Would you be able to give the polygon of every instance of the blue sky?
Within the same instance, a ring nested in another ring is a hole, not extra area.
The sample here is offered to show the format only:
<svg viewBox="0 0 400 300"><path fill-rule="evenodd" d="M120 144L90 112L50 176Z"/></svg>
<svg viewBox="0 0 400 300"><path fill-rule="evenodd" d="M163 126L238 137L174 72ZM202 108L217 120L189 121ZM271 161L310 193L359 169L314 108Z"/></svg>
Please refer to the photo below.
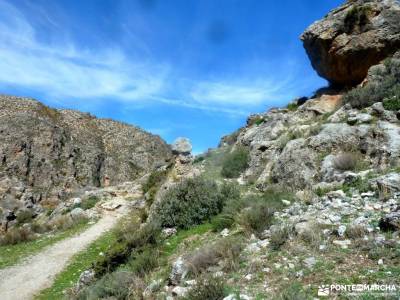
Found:
<svg viewBox="0 0 400 300"><path fill-rule="evenodd" d="M90 112L100 117L112 118L142 127L147 130L160 135L169 143L179 136L190 137L194 146L194 152L198 153L218 144L220 137L233 131L244 124L248 114L264 111L273 106L283 106L294 97L308 95L318 88L326 84L312 69L298 36L306 27L343 2L336 0L324 1L316 0L57 0L0 0L0 93L33 97L55 108L70 108Z"/></svg>

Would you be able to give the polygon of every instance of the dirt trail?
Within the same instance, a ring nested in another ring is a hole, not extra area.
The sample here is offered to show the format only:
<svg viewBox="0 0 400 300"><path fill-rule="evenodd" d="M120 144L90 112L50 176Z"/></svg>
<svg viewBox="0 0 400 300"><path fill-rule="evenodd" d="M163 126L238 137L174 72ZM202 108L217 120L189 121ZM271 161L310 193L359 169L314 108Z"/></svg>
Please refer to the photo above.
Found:
<svg viewBox="0 0 400 300"><path fill-rule="evenodd" d="M38 254L29 257L17 265L0 270L0 300L18 300L33 299L34 295L42 290L51 286L57 274L63 270L68 264L72 256L85 249L88 245L114 226L121 217L129 211L124 205L115 211L105 211L98 222L83 232L72 237L68 238L48 247Z"/></svg>

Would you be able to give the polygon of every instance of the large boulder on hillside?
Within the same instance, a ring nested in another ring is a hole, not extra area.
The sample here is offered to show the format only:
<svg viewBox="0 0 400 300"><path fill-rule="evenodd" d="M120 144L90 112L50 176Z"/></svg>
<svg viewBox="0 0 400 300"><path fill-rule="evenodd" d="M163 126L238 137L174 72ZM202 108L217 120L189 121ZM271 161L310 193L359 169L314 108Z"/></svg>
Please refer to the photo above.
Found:
<svg viewBox="0 0 400 300"><path fill-rule="evenodd" d="M192 149L192 145L189 139L182 137L178 138L177 138L172 145L172 151L176 154L188 155L191 153Z"/></svg>
<svg viewBox="0 0 400 300"><path fill-rule="evenodd" d="M384 59L393 55L400 47L400 3L395 0L353 0L332 11L321 20L312 24L301 36L305 48L313 66L320 76L337 85L351 86L360 83L365 78L370 67L377 64Z"/></svg>

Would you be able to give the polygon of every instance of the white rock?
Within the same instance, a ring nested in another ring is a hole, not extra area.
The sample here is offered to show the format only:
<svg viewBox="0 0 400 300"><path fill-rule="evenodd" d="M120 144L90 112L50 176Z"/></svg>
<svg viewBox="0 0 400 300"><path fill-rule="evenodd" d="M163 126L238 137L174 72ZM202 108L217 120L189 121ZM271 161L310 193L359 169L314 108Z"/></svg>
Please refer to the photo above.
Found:
<svg viewBox="0 0 400 300"><path fill-rule="evenodd" d="M262 271L266 273L268 273L272 270L270 268L266 267L267 268L263 268Z"/></svg>
<svg viewBox="0 0 400 300"><path fill-rule="evenodd" d="M361 193L361 197L364 197L362 198L367 197L372 197L376 194L374 192L370 191L368 192Z"/></svg>
<svg viewBox="0 0 400 300"><path fill-rule="evenodd" d="M190 140L186 138L180 137L181 138L177 138L172 145L172 148L173 152L180 154L190 154L192 150L192 146Z"/></svg>
<svg viewBox="0 0 400 300"><path fill-rule="evenodd" d="M80 205L82 202L81 198L77 197L78 198L73 198L72 201L73 205Z"/></svg>
<svg viewBox="0 0 400 300"><path fill-rule="evenodd" d="M246 280L250 281L252 278L253 277L252 274L247 274L245 277Z"/></svg>
<svg viewBox="0 0 400 300"><path fill-rule="evenodd" d="M80 276L78 280L77 286L78 290L81 289L86 286L93 282L95 279L95 274L94 270L90 269L88 270L86 270L81 273Z"/></svg>
<svg viewBox="0 0 400 300"><path fill-rule="evenodd" d="M328 217L331 222L335 223L340 221L341 220L341 216L337 215L329 215L329 217Z"/></svg>
<svg viewBox="0 0 400 300"><path fill-rule="evenodd" d="M269 240L265 239L266 240L259 240L261 241L257 242L258 246L260 246L262 248L266 248L269 244L270 243Z"/></svg>
<svg viewBox="0 0 400 300"><path fill-rule="evenodd" d="M306 267L311 269L316 264L316 260L315 257L309 257L305 259L304 262L304 263Z"/></svg>
<svg viewBox="0 0 400 300"><path fill-rule="evenodd" d="M169 277L172 284L179 284L180 281L185 278L188 272L188 267L186 263L182 258L183 257L179 257L173 264L171 274L170 272L170 277Z"/></svg>
<svg viewBox="0 0 400 300"><path fill-rule="evenodd" d="M288 206L292 203L290 201L283 199L282 198L282 203L287 206Z"/></svg>
<svg viewBox="0 0 400 300"><path fill-rule="evenodd" d="M218 271L214 273L214 277L223 277L224 276L224 272L222 271Z"/></svg>
<svg viewBox="0 0 400 300"><path fill-rule="evenodd" d="M185 281L185 284L189 286L192 286L196 284L198 282L194 279L192 280Z"/></svg>
<svg viewBox="0 0 400 300"><path fill-rule="evenodd" d="M173 295L178 297L182 297L186 296L190 289L191 288L176 286L178 287L176 287L172 289L172 293Z"/></svg>
<svg viewBox="0 0 400 300"><path fill-rule="evenodd" d="M299 278L303 277L304 273L303 274L303 270L299 270L301 271L297 271L295 275L298 279Z"/></svg>
<svg viewBox="0 0 400 300"><path fill-rule="evenodd" d="M232 294L228 296L222 299L225 300L240 300L238 299L242 300L252 300L252 298L244 294L240 294L239 297L239 298L235 296L237 295Z"/></svg>
<svg viewBox="0 0 400 300"><path fill-rule="evenodd" d="M166 238L176 234L177 233L177 229L175 228L164 228L162 231L162 235Z"/></svg>
<svg viewBox="0 0 400 300"><path fill-rule="evenodd" d="M146 288L144 292L144 296L149 297L154 292L160 289L163 282L162 278L157 280L155 280L149 284Z"/></svg>
<svg viewBox="0 0 400 300"><path fill-rule="evenodd" d="M78 208L74 208L70 213L72 219L75 220L83 219L87 217L85 212L82 208L76 207Z"/></svg>
<svg viewBox="0 0 400 300"><path fill-rule="evenodd" d="M222 230L221 233L220 233L222 237L227 237L228 236L230 232L228 228L226 228Z"/></svg>
<svg viewBox="0 0 400 300"><path fill-rule="evenodd" d="M255 253L260 251L261 249L258 244L257 242L249 244L248 244L246 248L244 249L248 252L251 253Z"/></svg>
<svg viewBox="0 0 400 300"><path fill-rule="evenodd" d="M378 265L383 265L383 259L382 258L378 260Z"/></svg>
<svg viewBox="0 0 400 300"><path fill-rule="evenodd" d="M345 233L347 228L346 227L345 225L340 225L338 228L338 235L341 237L343 237Z"/></svg>
<svg viewBox="0 0 400 300"><path fill-rule="evenodd" d="M334 240L332 243L336 245L341 247L343 249L347 249L350 244L351 246L351 241L349 240Z"/></svg>
<svg viewBox="0 0 400 300"><path fill-rule="evenodd" d="M329 198L333 199L334 198L338 198L342 199L346 197L346 195L343 190L335 190L337 191L332 191L326 194Z"/></svg>

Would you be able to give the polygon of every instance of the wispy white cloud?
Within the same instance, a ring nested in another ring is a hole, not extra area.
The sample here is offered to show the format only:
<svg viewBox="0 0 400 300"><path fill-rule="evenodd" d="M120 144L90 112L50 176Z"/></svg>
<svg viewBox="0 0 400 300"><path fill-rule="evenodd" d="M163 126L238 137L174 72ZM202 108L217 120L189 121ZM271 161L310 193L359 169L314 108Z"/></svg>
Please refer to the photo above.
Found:
<svg viewBox="0 0 400 300"><path fill-rule="evenodd" d="M63 97L82 98L112 97L121 100L141 100L159 92L163 87L168 67L163 65L156 66L148 63L133 62L128 59L122 50L116 47L96 51L77 47L73 42L51 45L40 42L36 37L37 33L33 24L30 24L21 12L8 2L0 0L0 69L0 83L37 89L44 91L51 96Z"/></svg>
<svg viewBox="0 0 400 300"><path fill-rule="evenodd" d="M293 79L291 75L277 76L262 74L239 74L234 78L217 78L210 80L183 79L174 70L174 66L152 60L150 48L126 26L121 24L127 38L135 41L144 57L139 60L137 56L128 54L118 46L109 46L102 49L92 49L80 46L67 38L58 42L46 43L38 39L38 28L15 6L5 0L0 0L0 86L4 85L33 89L56 99L83 99L100 101L106 98L129 103L133 102L142 104L148 101L161 103L212 112L221 112L233 117L246 115L259 105L294 94L296 90L289 84ZM60 31L61 27L53 19L48 21ZM285 74L293 74L293 64L289 69ZM46 16L46 11L41 12Z"/></svg>
<svg viewBox="0 0 400 300"><path fill-rule="evenodd" d="M288 83L291 79L288 77L277 81L268 77L266 78L242 78L229 81L224 80L220 81L213 81L201 82L194 84L190 93L191 98L196 103L206 105L215 104L213 105L226 106L241 107L256 106L266 102L268 100L275 99L280 95L282 95L287 87Z"/></svg>

